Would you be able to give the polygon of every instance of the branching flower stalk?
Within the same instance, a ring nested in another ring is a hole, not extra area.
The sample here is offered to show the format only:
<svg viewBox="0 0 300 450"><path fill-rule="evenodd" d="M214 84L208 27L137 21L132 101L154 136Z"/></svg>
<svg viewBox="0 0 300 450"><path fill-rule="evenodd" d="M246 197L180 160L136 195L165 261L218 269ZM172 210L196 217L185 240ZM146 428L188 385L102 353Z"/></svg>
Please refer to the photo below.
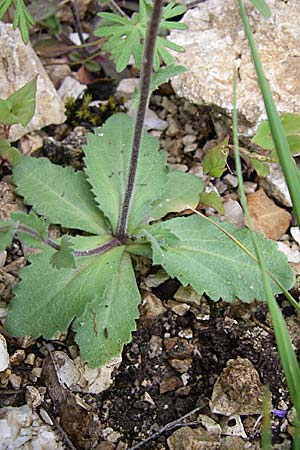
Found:
<svg viewBox="0 0 300 450"><path fill-rule="evenodd" d="M128 220L130 209L130 205L133 193L137 169L143 129L146 111L148 106L149 100L150 85L152 72L155 44L159 26L162 4L162 0L155 0L154 3L152 15L146 37L140 81L140 93L139 104L136 117L134 131L132 146L128 177L126 188L122 205L119 218L116 235L120 242L125 242L127 237Z"/></svg>

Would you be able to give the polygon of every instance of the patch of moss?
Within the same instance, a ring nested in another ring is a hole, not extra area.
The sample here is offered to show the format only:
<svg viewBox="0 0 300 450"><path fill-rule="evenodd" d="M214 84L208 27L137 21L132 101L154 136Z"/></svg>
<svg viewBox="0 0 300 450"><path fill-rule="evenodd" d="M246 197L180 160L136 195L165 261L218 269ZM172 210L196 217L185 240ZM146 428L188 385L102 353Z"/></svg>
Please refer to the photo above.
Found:
<svg viewBox="0 0 300 450"><path fill-rule="evenodd" d="M68 97L65 102L66 111L65 112L67 119L67 124L73 128L77 126L100 126L112 115L118 112L125 112L124 99L122 98L109 97L106 101L96 106L95 105L91 106L92 98L91 94L86 94L81 98L75 99L72 97Z"/></svg>

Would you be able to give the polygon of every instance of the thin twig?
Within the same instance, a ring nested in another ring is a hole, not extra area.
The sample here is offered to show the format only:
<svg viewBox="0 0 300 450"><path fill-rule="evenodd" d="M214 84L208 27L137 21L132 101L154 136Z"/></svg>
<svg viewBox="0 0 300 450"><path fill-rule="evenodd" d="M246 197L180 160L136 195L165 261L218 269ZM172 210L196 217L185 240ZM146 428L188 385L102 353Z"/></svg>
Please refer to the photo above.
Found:
<svg viewBox="0 0 300 450"><path fill-rule="evenodd" d="M119 6L114 0L109 0L108 4L112 11L116 14L121 16L122 17L129 17L126 14Z"/></svg>
<svg viewBox="0 0 300 450"><path fill-rule="evenodd" d="M46 402L42 402L42 406L43 408L49 416L58 432L61 434L63 440L67 446L70 450L77 450L77 449L74 445L71 440L63 429L54 417L52 413L50 411L45 403Z"/></svg>
<svg viewBox="0 0 300 450"><path fill-rule="evenodd" d="M77 0L71 0L70 3L70 8L73 16L75 29L79 37L81 44L84 44L85 42L83 35L80 19L79 15L78 10ZM82 52L85 57L87 57L90 55L85 47L83 49L82 47Z"/></svg>
<svg viewBox="0 0 300 450"><path fill-rule="evenodd" d="M143 60L141 72L140 85L140 94L138 110L136 115L133 139L127 184L119 218L116 235L122 243L126 240L128 228L128 220L130 208L135 182L143 129L146 111L148 106L149 98L149 93L153 64L155 44L160 21L160 16L162 4L162 0L155 0L154 2L151 20L147 32L143 56Z"/></svg>
<svg viewBox="0 0 300 450"><path fill-rule="evenodd" d="M182 421L193 414L203 409L206 405L207 404L205 404L201 406L196 408L183 416L167 424L158 431L129 449L127 450L136 450L142 447L143 445L152 440L155 439L164 433L173 429L179 426ZM195 426L195 422L191 423ZM186 424L190 426L192 424ZM183 424L181 425L187 425Z"/></svg>

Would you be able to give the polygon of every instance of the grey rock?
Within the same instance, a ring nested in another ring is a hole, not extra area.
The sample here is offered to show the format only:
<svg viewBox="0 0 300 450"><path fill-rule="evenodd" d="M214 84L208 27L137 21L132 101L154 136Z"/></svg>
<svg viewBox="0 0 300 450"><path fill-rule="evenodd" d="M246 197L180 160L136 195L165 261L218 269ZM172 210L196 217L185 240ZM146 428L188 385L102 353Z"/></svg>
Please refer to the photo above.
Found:
<svg viewBox="0 0 300 450"><path fill-rule="evenodd" d="M157 130L161 131L165 130L168 126L167 122L159 118L156 113L152 110L148 108L146 112L145 120L145 124L144 125L147 130ZM130 117L135 118L136 114L136 110L130 107L130 105L131 101L125 102L125 106L129 108L127 113Z"/></svg>
<svg viewBox="0 0 300 450"><path fill-rule="evenodd" d="M299 248L295 250L285 243L279 241L278 243L277 241L278 249L286 255L290 263L300 263L300 252Z"/></svg>
<svg viewBox="0 0 300 450"><path fill-rule="evenodd" d="M232 174L228 174L223 177L223 179L224 183L228 185L227 186L234 188L236 188L238 185L238 180L237 176L236 176Z"/></svg>
<svg viewBox="0 0 300 450"><path fill-rule="evenodd" d="M240 115L240 124L244 126L243 132L247 135L247 129L256 125L266 116L250 52L239 13L237 4L235 0L209 0L186 12L183 21L188 27L187 31L177 30L172 31L170 39L185 48L185 52L176 54L177 62L187 67L187 72L176 77L171 81L177 94L186 98L196 104L212 106L228 114L232 112L232 76L236 61L240 63L240 74L238 107ZM300 1L296 0L291 0L287 3L280 0L269 0L268 3L272 11L271 19L266 19L247 2L247 9L252 29L255 31L255 39L259 46L259 54L279 111L280 112L300 112L300 96L299 73L300 68L299 29Z"/></svg>
<svg viewBox="0 0 300 450"><path fill-rule="evenodd" d="M178 302L173 300L169 300L167 303L167 307L168 307L176 314L180 316L183 316L189 311L190 307L191 306L186 303Z"/></svg>
<svg viewBox="0 0 300 450"><path fill-rule="evenodd" d="M86 86L82 84L77 80L71 76L67 76L64 80L60 87L58 91L58 93L60 97L63 102L69 97L74 97L72 98L77 99L82 93L86 88Z"/></svg>
<svg viewBox="0 0 300 450"><path fill-rule="evenodd" d="M233 436L227 436L222 438L221 439L221 450L244 450L245 448L245 443L243 439L239 437ZM259 446L256 450L260 450ZM253 449L255 448L251 447L252 450L255 450Z"/></svg>
<svg viewBox="0 0 300 450"><path fill-rule="evenodd" d="M222 435L233 436L237 436L241 437L245 439L247 438L247 434L245 432L241 419L239 415L233 415L229 417L224 417L221 422L222 434Z"/></svg>
<svg viewBox="0 0 300 450"><path fill-rule="evenodd" d="M295 242L297 242L300 246L300 232L299 227L291 227L290 232Z"/></svg>
<svg viewBox="0 0 300 450"><path fill-rule="evenodd" d="M266 177L260 179L260 183L263 188L268 195L279 202L281 204L287 207L292 207L292 203L286 182L282 171L280 165L275 163L270 163L270 175Z"/></svg>
<svg viewBox="0 0 300 450"><path fill-rule="evenodd" d="M10 141L14 142L26 133L40 129L51 124L60 124L65 121L64 106L39 59L30 44L25 45L22 40L19 30L14 31L12 25L1 22L0 25L0 98L5 99L14 92L38 75L36 102L36 108L34 116L25 128L18 124L11 127L9 137Z"/></svg>
<svg viewBox="0 0 300 450"><path fill-rule="evenodd" d="M238 228L242 227L244 223L243 221L243 217L244 217L242 208L238 202L229 198L223 203L225 212L225 219L227 220Z"/></svg>
<svg viewBox="0 0 300 450"><path fill-rule="evenodd" d="M182 142L185 146L186 146L194 143L197 137L195 134L188 134L184 136L183 135Z"/></svg>
<svg viewBox="0 0 300 450"><path fill-rule="evenodd" d="M254 193L256 191L257 187L257 183L249 181L245 181L244 184L244 189L246 194Z"/></svg>
<svg viewBox="0 0 300 450"><path fill-rule="evenodd" d="M220 448L220 437L221 431L220 427L217 423L207 416L200 415L198 419L202 425L195 429L188 427L184 427L180 428L173 433L167 440L168 446L170 450L216 450Z"/></svg>
<svg viewBox="0 0 300 450"><path fill-rule="evenodd" d="M139 83L139 79L137 78L127 78L121 80L116 90L116 95L120 96L131 97L134 93L135 89L137 88Z"/></svg>

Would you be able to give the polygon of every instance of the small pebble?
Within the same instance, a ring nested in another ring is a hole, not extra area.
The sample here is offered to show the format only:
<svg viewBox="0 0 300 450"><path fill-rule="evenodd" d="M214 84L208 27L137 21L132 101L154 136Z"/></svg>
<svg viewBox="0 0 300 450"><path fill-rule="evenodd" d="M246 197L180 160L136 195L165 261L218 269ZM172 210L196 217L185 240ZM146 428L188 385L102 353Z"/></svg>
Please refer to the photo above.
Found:
<svg viewBox="0 0 300 450"><path fill-rule="evenodd" d="M10 362L11 366L16 366L18 365L25 360L26 356L25 350L21 349L17 349L10 357Z"/></svg>
<svg viewBox="0 0 300 450"><path fill-rule="evenodd" d="M36 358L34 353L29 353L24 361L25 363L33 366L35 361L35 357Z"/></svg>
<svg viewBox="0 0 300 450"><path fill-rule="evenodd" d="M26 386L26 398L27 404L31 407L35 408L41 405L42 399L40 393L37 388L36 388L33 386Z"/></svg>
<svg viewBox="0 0 300 450"><path fill-rule="evenodd" d="M298 243L300 246L300 232L299 227L291 227L290 231L292 238L293 236L294 241Z"/></svg>
<svg viewBox="0 0 300 450"><path fill-rule="evenodd" d="M188 153L193 152L197 149L197 143L192 144L186 145L185 145L184 149L184 153Z"/></svg>
<svg viewBox="0 0 300 450"><path fill-rule="evenodd" d="M185 145L189 145L194 143L196 139L196 136L193 134L188 134L184 136L183 135L182 142Z"/></svg>
<svg viewBox="0 0 300 450"><path fill-rule="evenodd" d="M49 415L45 410L44 408L40 408L39 412L40 416L45 423L51 426L53 426L53 422Z"/></svg>
<svg viewBox="0 0 300 450"><path fill-rule="evenodd" d="M257 187L257 183L252 182L248 181L245 181L244 184L244 189L246 194L254 193L256 191Z"/></svg>
<svg viewBox="0 0 300 450"><path fill-rule="evenodd" d="M237 176L230 174L228 174L223 177L223 182L229 186L229 187L236 188L238 185L238 180Z"/></svg>
<svg viewBox="0 0 300 450"><path fill-rule="evenodd" d="M0 372L2 372L6 370L8 368L9 364L9 356L7 350L7 344L5 338L0 333Z"/></svg>
<svg viewBox="0 0 300 450"><path fill-rule="evenodd" d="M19 389L21 387L22 381L22 377L13 373L10 376L9 381L11 385L14 389Z"/></svg>

